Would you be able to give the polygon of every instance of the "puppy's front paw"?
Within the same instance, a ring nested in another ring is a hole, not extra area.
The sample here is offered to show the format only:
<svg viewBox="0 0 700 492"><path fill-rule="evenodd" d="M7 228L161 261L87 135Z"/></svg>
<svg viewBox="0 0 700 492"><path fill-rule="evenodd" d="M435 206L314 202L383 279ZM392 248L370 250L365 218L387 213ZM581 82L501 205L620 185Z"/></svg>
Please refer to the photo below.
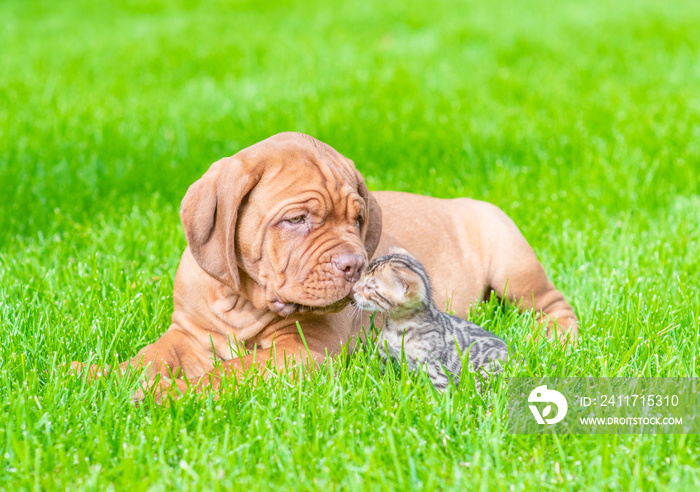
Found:
<svg viewBox="0 0 700 492"><path fill-rule="evenodd" d="M74 361L70 363L68 371L69 374L73 376L85 376L88 381L92 381L105 375L106 375L109 370L109 366L100 366L93 364L88 366L81 362Z"/></svg>
<svg viewBox="0 0 700 492"><path fill-rule="evenodd" d="M153 382L148 387L145 383L133 394L133 402L137 404L141 403L146 397L149 394L153 395L155 403L162 403L168 400L176 400L185 394L188 390L188 386L186 381L181 379L176 379L172 380L166 377L162 377L158 382Z"/></svg>

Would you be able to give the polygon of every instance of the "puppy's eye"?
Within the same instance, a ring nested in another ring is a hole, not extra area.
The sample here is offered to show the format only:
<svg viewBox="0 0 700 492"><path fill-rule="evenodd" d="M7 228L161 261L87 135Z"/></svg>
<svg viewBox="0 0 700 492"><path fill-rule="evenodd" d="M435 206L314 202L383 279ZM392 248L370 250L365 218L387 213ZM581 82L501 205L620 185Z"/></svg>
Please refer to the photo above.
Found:
<svg viewBox="0 0 700 492"><path fill-rule="evenodd" d="M285 221L291 224L295 224L295 225L304 223L306 219L306 216L304 215L299 215L299 216L289 219L288 219Z"/></svg>
<svg viewBox="0 0 700 492"><path fill-rule="evenodd" d="M362 225L364 220L362 216L358 216L358 218L356 220L356 226L357 228L361 228Z"/></svg>

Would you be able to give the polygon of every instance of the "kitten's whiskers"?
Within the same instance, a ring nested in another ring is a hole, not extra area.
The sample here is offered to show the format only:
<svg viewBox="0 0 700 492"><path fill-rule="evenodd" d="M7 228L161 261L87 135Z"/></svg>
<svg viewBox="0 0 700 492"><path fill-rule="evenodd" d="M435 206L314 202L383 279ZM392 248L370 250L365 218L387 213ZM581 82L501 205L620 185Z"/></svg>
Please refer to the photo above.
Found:
<svg viewBox="0 0 700 492"><path fill-rule="evenodd" d="M362 313L362 308L353 300L350 304L351 308L350 309L346 314L346 319L347 319L352 322L353 322L360 318Z"/></svg>

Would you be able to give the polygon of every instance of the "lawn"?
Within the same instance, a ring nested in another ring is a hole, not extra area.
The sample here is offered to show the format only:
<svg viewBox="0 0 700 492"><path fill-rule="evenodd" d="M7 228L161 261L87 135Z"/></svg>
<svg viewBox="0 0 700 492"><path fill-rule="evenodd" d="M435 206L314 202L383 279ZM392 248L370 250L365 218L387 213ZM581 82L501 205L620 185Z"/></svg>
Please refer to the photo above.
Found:
<svg viewBox="0 0 700 492"><path fill-rule="evenodd" d="M168 406L131 404L135 381L108 378L93 386L68 376L60 364L74 360L108 364L131 356L166 330L172 308L172 281L185 241L178 217L179 203L188 186L216 160L278 132L292 129L314 135L354 160L372 190L393 189L445 197L468 196L497 204L513 218L580 317L582 338L578 347L565 349L525 338L531 316L494 302L474 308L473 319L502 336L522 359L518 374L616 376L699 376L700 318L700 4L696 1L446 1L302 2L280 1L4 1L0 10L0 490L330 489L479 490L699 489L700 437L692 435L522 436L508 434L504 383L482 399L466 388L439 396L422 377L382 368L368 345L334 360L298 383L281 376L256 387L245 381L216 401L184 399Z"/></svg>

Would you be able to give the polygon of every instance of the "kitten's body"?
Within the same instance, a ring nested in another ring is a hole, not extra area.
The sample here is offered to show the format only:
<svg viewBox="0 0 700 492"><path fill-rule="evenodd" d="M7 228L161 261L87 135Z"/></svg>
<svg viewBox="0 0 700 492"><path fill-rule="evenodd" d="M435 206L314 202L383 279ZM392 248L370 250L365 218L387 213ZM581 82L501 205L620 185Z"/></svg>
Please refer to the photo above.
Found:
<svg viewBox="0 0 700 492"><path fill-rule="evenodd" d="M444 390L452 379L455 384L459 383L463 358L468 350L469 370L479 371L485 376L502 370L500 362L507 359L507 346L501 339L472 322L441 312L432 302L429 279L422 265L405 250L391 248L390 254L373 260L355 286L355 299L360 307L367 310L383 312L386 316L383 328L378 340L380 356L385 359L389 357L400 361L405 357L408 368L415 371L419 366L425 369L437 389Z"/></svg>

